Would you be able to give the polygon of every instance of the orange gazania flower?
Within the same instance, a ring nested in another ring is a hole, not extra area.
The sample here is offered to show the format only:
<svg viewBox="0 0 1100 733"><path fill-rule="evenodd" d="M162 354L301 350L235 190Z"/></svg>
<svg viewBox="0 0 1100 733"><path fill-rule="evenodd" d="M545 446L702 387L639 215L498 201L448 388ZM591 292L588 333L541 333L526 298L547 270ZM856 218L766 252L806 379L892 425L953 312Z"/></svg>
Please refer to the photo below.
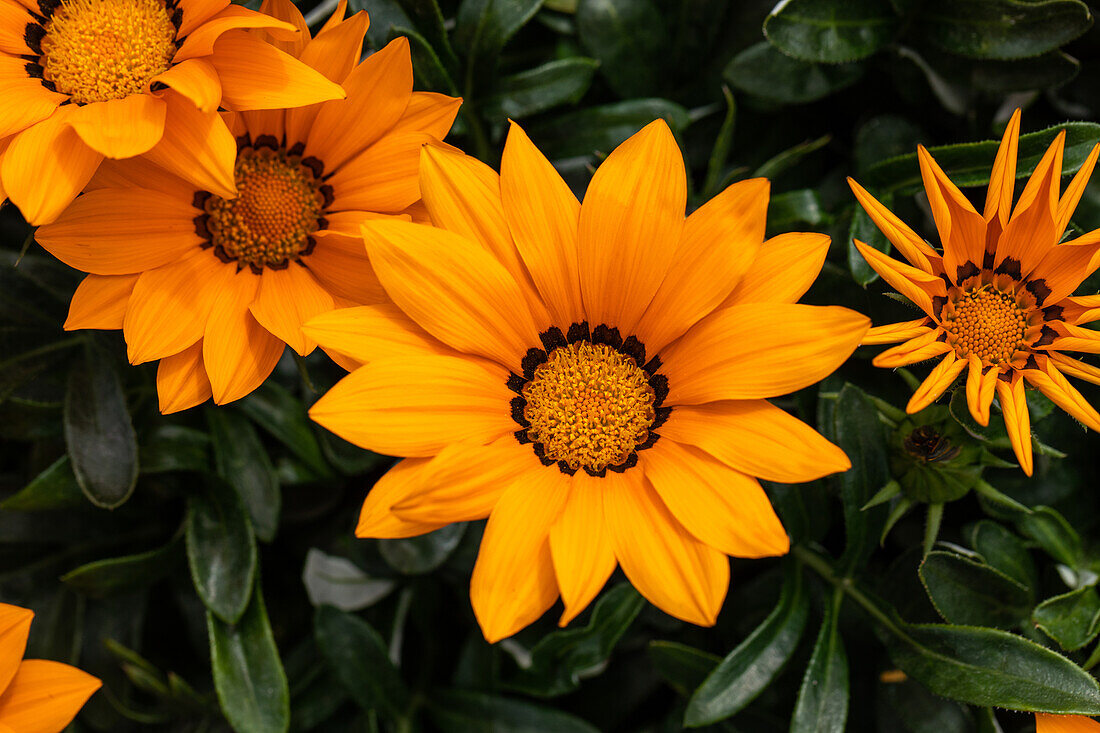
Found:
<svg viewBox="0 0 1100 733"><path fill-rule="evenodd" d="M1036 713L1036 733L1100 733L1100 723L1088 717L1075 715L1060 715Z"/></svg>
<svg viewBox="0 0 1100 733"><path fill-rule="evenodd" d="M32 225L51 222L82 189L105 158L127 158L144 153L160 165L196 185L228 197L233 196L233 138L217 113L219 107L238 110L296 107L343 97L341 87L247 29L265 29L286 39L308 30L223 0L0 0L0 203L6 193Z"/></svg>
<svg viewBox="0 0 1100 733"><path fill-rule="evenodd" d="M236 400L254 390L271 372L287 344L304 356L317 346L299 328L304 320L340 305L375 303L384 299L362 244L359 227L364 218L400 216L420 199L417 174L421 147L445 136L461 100L430 93L414 93L408 42L402 36L357 65L368 17L362 12L342 21L343 5L317 38L286 49L346 86L348 97L311 108L230 113L225 118L236 139L236 198L226 198L166 172L145 157L105 164L88 188L55 223L38 229L37 240L63 262L90 273L74 294L65 328L123 329L132 364L160 360L157 381L162 413L185 409L212 397L219 404ZM271 9L304 25L300 13L287 0L278 0Z"/></svg>
<svg viewBox="0 0 1100 733"><path fill-rule="evenodd" d="M511 126L499 175L471 157L426 147L420 167L424 203L436 227L396 221L369 221L363 228L372 265L393 303L335 311L308 322L304 332L327 348L363 363L317 402L310 413L318 423L362 447L405 458L376 483L365 500L356 533L360 537L404 537L425 533L449 523L489 517L471 583L472 606L488 641L509 636L541 615L562 595L564 625L587 606L619 563L643 596L677 618L713 625L728 588L730 556L759 557L785 554L790 542L756 478L798 483L849 468L847 457L808 426L764 399L807 387L831 372L850 355L870 324L865 317L844 308L795 305L821 269L829 241L826 235L794 233L763 241L770 184L763 178L736 183L685 220L686 179L682 156L666 123L657 120L617 148L596 171L582 204L518 126Z"/></svg>
<svg viewBox="0 0 1100 733"><path fill-rule="evenodd" d="M69 724L86 701L101 685L100 680L72 666L48 660L23 660L30 627L34 613L27 609L0 602L0 733L59 733Z"/></svg>
<svg viewBox="0 0 1100 733"><path fill-rule="evenodd" d="M1020 115L1019 109L1010 120L995 160L983 214L979 214L923 147L917 149L923 180L943 247L940 254L850 178L854 193L870 217L910 264L901 263L858 241L855 245L883 279L924 311L924 318L872 328L863 344L902 343L876 356L874 365L893 368L943 356L906 406L911 414L934 402L966 369L966 398L973 418L986 426L994 393L998 396L1009 436L1022 470L1030 476L1033 468L1029 415L1025 397L1025 380L1091 429L1100 430L1100 415L1066 379L1067 374L1100 384L1100 369L1064 355L1062 351L1100 352L1100 334L1079 325L1100 319L1100 296L1074 297L1070 295L1100 263L1100 230L1059 244L1100 152L1096 146L1061 198L1059 194L1064 132L1050 145L1012 209Z"/></svg>

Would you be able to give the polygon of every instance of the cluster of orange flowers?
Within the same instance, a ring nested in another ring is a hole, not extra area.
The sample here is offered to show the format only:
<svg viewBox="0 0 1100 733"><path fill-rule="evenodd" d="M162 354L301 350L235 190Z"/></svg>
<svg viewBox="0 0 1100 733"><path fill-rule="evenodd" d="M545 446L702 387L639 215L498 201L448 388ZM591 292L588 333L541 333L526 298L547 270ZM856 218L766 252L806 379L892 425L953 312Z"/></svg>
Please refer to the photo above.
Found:
<svg viewBox="0 0 1100 733"><path fill-rule="evenodd" d="M505 639L563 600L563 625L590 604L618 565L646 598L676 618L712 625L727 593L730 557L764 557L787 553L790 541L758 481L803 482L850 468L845 453L768 400L812 385L837 369L860 344L900 343L874 359L885 368L942 358L907 406L912 413L932 403L966 369L966 394L973 418L986 425L996 393L1022 470L1033 470L1024 383L1031 384L1091 428L1100 429L1100 417L1064 375L1100 383L1100 370L1063 354L1068 350L1100 353L1100 336L1080 325L1100 318L1100 297L1070 294L1100 262L1100 232L1059 243L1098 153L1060 195L1062 137L1051 146L1013 208L1019 114L1013 117L998 153L984 212L979 214L922 148L921 169L943 248L938 252L853 181L860 203L909 264L857 243L874 270L924 312L917 320L871 328L868 318L845 308L797 304L821 270L830 242L824 234L792 233L764 239L770 185L762 178L735 183L687 217L684 159L667 125L657 120L623 143L599 166L581 203L518 125L509 132L499 173L443 142L462 100L414 90L408 43L402 37L361 61L367 16L338 10L314 38L290 0L266 0L258 14L223 0L0 0L0 189L38 229L37 240L61 261L88 273L73 297L65 328L122 329L132 364L156 361L161 412L238 400L263 383L288 345L303 357L319 346L350 373L313 406L312 419L359 446L403 458L369 491L356 532L361 537L408 537L454 522L489 518L470 586L473 607L487 640ZM94 689L66 678L81 700ZM0 731L10 715L0 696Z"/></svg>

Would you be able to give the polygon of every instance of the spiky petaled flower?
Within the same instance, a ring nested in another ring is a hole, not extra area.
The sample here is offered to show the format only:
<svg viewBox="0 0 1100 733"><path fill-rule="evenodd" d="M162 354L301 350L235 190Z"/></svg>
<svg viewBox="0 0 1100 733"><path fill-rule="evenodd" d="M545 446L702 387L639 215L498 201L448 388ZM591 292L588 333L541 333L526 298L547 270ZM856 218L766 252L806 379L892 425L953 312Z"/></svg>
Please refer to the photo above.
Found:
<svg viewBox="0 0 1100 733"><path fill-rule="evenodd" d="M1077 715L1060 715L1036 713L1036 733L1100 733L1100 724L1091 718Z"/></svg>
<svg viewBox="0 0 1100 733"><path fill-rule="evenodd" d="M1012 208L1020 116L1019 109L1011 118L997 153L982 215L978 212L921 146L918 150L921 173L943 248L939 253L852 179L848 179L858 200L881 231L910 263L906 265L856 240L857 249L886 282L924 311L924 318L872 328L863 344L902 343L876 356L874 365L892 368L943 357L907 403L907 412L915 413L934 401L966 370L966 398L973 418L987 426L993 395L998 396L1010 440L1022 469L1030 476L1033 469L1029 416L1024 387L1028 382L1085 425L1100 431L1100 415L1066 379L1066 374L1100 384L1100 369L1063 354L1067 351L1100 352L1100 333L1079 326L1100 319L1100 296L1073 297L1071 293L1100 265L1100 230L1059 244L1100 152L1097 145L1061 197L1060 188L1064 133L1060 134L1044 155Z"/></svg>
<svg viewBox="0 0 1100 733"><path fill-rule="evenodd" d="M228 113L225 118L236 139L235 168L237 198L226 198L166 172L145 157L106 163L83 195L53 224L38 229L37 240L63 262L90 273L74 294L65 328L123 329L132 364L160 360L157 379L161 411L173 413L212 398L219 404L236 400L254 390L271 372L287 344L304 356L317 346L299 328L306 319L337 306L380 302L385 297L371 269L359 231L360 222L371 217L408 219L420 197L417 174L421 147L447 135L461 100L437 94L414 92L408 42L403 36L358 64L368 17L362 12L344 20L342 5L316 38L287 45L285 50L345 85L348 97L309 108ZM302 16L288 0L275 0L264 7L304 28Z"/></svg>
<svg viewBox="0 0 1100 733"><path fill-rule="evenodd" d="M51 222L84 187L104 159L121 159L143 154L196 186L233 197L233 138L217 109L245 110L303 106L343 97L338 84L261 38L265 31L285 40L284 45L304 42L309 35L304 23L292 24L223 0L0 0L0 197L8 196L32 225Z"/></svg>
<svg viewBox="0 0 1100 733"><path fill-rule="evenodd" d="M736 183L685 219L686 177L682 156L666 123L657 120L618 147L597 170L580 205L556 171L517 125L510 128L499 176L474 158L426 147L420 168L424 203L437 227L376 220L363 226L371 261L393 304L340 310L310 321L304 331L325 347L365 364L336 385L310 411L315 421L356 444L404 458L370 489L355 533L363 537L407 537L459 521L489 518L471 582L472 605L486 639L497 641L528 625L562 596L564 625L591 602L618 564L644 596L671 615L702 625L713 624L727 592L730 556L761 557L787 553L789 540L756 478L795 483L849 468L847 457L810 427L765 400L815 383L848 358L870 323L847 308L795 305L821 269L829 241L825 235L794 233L763 241L770 184L762 178Z"/></svg>
<svg viewBox="0 0 1100 733"><path fill-rule="evenodd" d="M100 680L72 666L48 660L23 660L31 623L35 614L31 610L7 604L0 603L0 733L59 733L70 723L87 700L101 685Z"/></svg>

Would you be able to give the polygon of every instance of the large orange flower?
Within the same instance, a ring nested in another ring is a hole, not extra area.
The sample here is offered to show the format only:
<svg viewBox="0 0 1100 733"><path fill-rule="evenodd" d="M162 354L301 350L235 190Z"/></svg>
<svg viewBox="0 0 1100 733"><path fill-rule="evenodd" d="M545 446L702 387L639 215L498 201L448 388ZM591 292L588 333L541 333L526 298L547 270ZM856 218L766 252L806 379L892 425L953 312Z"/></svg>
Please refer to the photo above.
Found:
<svg viewBox="0 0 1100 733"><path fill-rule="evenodd" d="M394 304L338 310L314 319L303 330L324 347L364 363L312 406L312 418L357 445L404 458L369 491L356 532L361 537L405 537L430 531L448 523L489 517L471 583L472 605L487 640L509 636L541 615L562 595L567 623L593 599L618 564L645 597L672 615L699 624L714 624L730 580L727 556L758 557L787 553L789 540L756 478L797 483L849 468L847 457L810 427L765 400L811 385L830 373L852 353L870 322L847 308L795 305L821 269L829 242L826 235L794 233L763 241L770 184L762 178L736 183L685 220L686 178L681 152L665 122L656 121L618 147L597 170L581 205L548 161L514 124L507 139L500 176L471 157L426 147L421 165L422 197L436 228L397 221L370 221L363 227L373 267Z"/></svg>
<svg viewBox="0 0 1100 733"><path fill-rule="evenodd" d="M343 97L339 86L247 29L265 29L280 38L309 37L303 23L296 25L220 0L0 0L0 186L0 203L8 195L30 223L37 225L52 221L87 183L104 158L127 158L144 153L163 167L199 187L233 197L233 139L217 113L218 107L241 110L294 107Z"/></svg>
<svg viewBox="0 0 1100 733"><path fill-rule="evenodd" d="M1091 429L1100 431L1100 415L1066 379L1066 374L1100 384L1100 369L1065 355L1062 351L1100 352L1100 333L1079 326L1100 319L1100 296L1071 297L1071 293L1100 265L1100 230L1059 244L1096 162L1100 145L1094 149L1063 195L1059 196L1064 133L1059 135L1039 163L1012 209L1020 115L1019 109L1009 122L995 160L983 214L978 213L922 146L918 152L923 181L944 250L939 253L850 178L852 189L870 217L910 264L901 263L858 241L855 245L882 278L926 313L920 319L872 328L863 344L902 343L876 356L874 365L893 368L942 357L906 406L911 414L932 403L966 370L966 396L973 419L986 426L994 393L999 397L1007 431L1022 470L1030 476L1033 469L1029 414L1025 398L1025 380Z"/></svg>
<svg viewBox="0 0 1100 733"><path fill-rule="evenodd" d="M343 21L343 5L316 38L288 44L286 50L346 87L348 98L305 108L227 113L225 119L237 141L235 160L236 198L226 198L165 171L146 157L106 163L89 187L55 223L38 229L37 240L63 262L90 273L74 294L65 328L123 329L132 364L160 360L157 382L162 412L182 410L212 397L219 404L235 400L254 390L271 372L287 344L304 356L317 345L300 331L303 320L340 305L375 303L385 299L363 247L359 227L366 217L402 217L420 198L417 174L421 147L447 135L461 101L433 93L414 93L408 42L402 37L358 64L368 17L361 12ZM288 0L274 0L268 9L304 28L302 16Z"/></svg>
<svg viewBox="0 0 1100 733"><path fill-rule="evenodd" d="M0 602L0 733L60 733L72 720L87 700L101 685L100 680L74 667L53 661L23 659L29 632L34 613L27 609Z"/></svg>

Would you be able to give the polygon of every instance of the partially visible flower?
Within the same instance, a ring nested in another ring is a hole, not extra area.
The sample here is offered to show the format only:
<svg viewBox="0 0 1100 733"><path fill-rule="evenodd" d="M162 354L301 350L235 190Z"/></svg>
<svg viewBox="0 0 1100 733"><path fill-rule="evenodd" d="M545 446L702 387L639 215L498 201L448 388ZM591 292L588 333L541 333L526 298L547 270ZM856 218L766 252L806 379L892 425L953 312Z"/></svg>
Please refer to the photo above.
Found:
<svg viewBox="0 0 1100 733"><path fill-rule="evenodd" d="M892 368L943 357L906 405L911 414L932 403L966 370L966 398L973 418L986 426L994 393L999 397L1007 431L1021 468L1030 476L1033 468L1029 413L1025 397L1026 381L1088 427L1100 431L1100 415L1066 379L1066 374L1100 384L1100 368L1069 357L1062 351L1100 352L1100 333L1079 326L1100 319L1100 296L1071 297L1071 293L1100 265L1100 230L1059 243L1100 153L1100 144L1092 152L1063 195L1059 196L1064 135L1060 134L1037 165L1014 208L1012 202L1020 118L1018 109L1007 127L994 164L983 214L978 213L922 146L918 150L922 176L944 251L938 252L850 178L855 195L874 222L910 264L901 263L856 240L856 246L882 278L926 313L920 319L872 328L863 344L902 343L876 356L874 365Z"/></svg>
<svg viewBox="0 0 1100 733"><path fill-rule="evenodd" d="M425 147L420 171L424 203L437 228L398 221L369 221L363 228L373 267L394 304L334 311L309 321L304 332L325 347L363 363L312 406L312 418L349 441L382 453L406 457L372 487L355 530L359 537L404 537L421 534L451 523L489 517L471 582L471 604L487 640L507 638L540 616L562 595L564 626L592 601L618 564L644 597L673 616L701 625L713 625L727 593L730 556L756 558L787 553L789 540L756 477L797 483L849 468L847 456L807 425L765 400L815 384L847 359L870 325L865 317L844 308L795 305L819 272L829 245L825 234L791 233L763 241L770 184L763 178L736 183L687 217L684 159L667 125L659 119L616 148L595 173L582 204L518 126L510 128L500 175L463 154Z"/></svg>
<svg viewBox="0 0 1100 733"><path fill-rule="evenodd" d="M296 107L344 97L341 87L247 29L264 29L286 40L309 33L303 23L295 25L223 0L0 0L0 169L0 203L7 195L32 225L51 222L85 186L104 158L121 159L143 154L194 185L233 197L233 139L217 112L219 107L236 110Z"/></svg>
<svg viewBox="0 0 1100 733"><path fill-rule="evenodd" d="M410 218L420 197L417 172L422 145L438 143L449 130L461 100L430 93L414 92L408 42L403 36L358 64L368 16L362 12L343 20L343 4L316 38L285 46L287 51L345 86L349 97L305 108L227 113L224 118L236 139L236 198L228 198L171 174L144 157L105 164L84 194L53 224L38 229L38 242L70 266L90 272L74 294L65 328L123 329L132 364L160 360L157 381L162 413L183 410L212 397L219 404L236 400L254 390L271 372L287 344L304 356L317 346L299 327L306 319L337 306L372 303L386 299L371 268L358 228L367 218ZM288 0L272 0L264 8L304 28L302 16Z"/></svg>
<svg viewBox="0 0 1100 733"><path fill-rule="evenodd" d="M60 733L73 719L88 699L102 685L100 680L72 666L48 660L23 660L30 627L34 614L31 610L0 602L0 733Z"/></svg>
<svg viewBox="0 0 1100 733"><path fill-rule="evenodd" d="M1036 733L1100 733L1100 723L1088 717L1075 715L1056 715L1041 713L1036 713Z"/></svg>

